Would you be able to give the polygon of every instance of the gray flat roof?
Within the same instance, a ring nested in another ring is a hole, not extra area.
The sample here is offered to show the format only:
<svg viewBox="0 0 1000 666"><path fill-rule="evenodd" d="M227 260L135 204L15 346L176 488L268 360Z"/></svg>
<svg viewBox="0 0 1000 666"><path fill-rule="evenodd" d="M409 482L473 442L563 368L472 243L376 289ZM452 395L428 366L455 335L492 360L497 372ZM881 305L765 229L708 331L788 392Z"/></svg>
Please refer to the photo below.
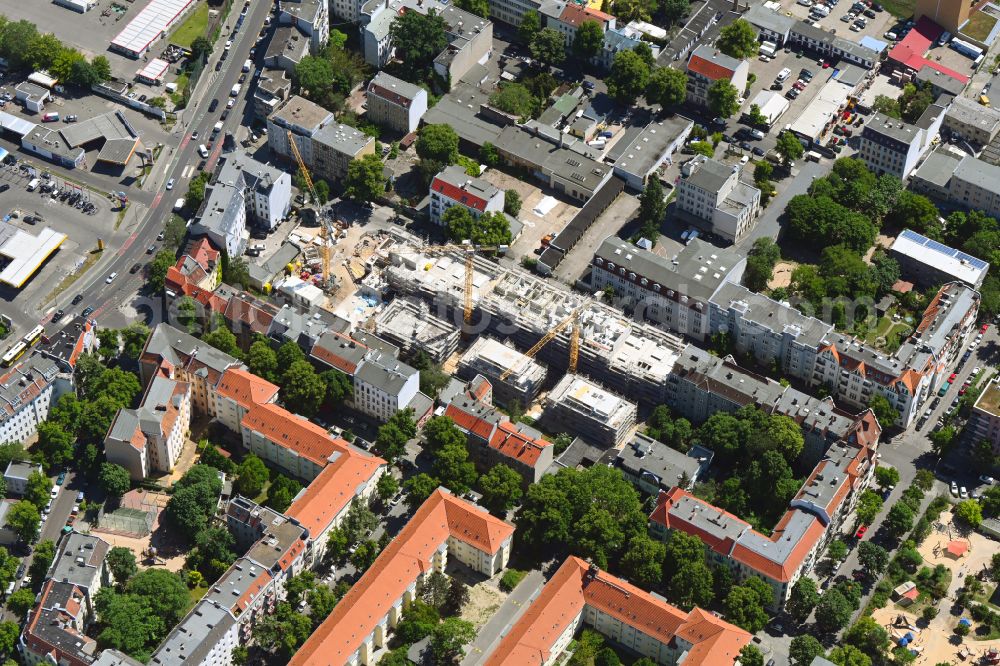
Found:
<svg viewBox="0 0 1000 666"><path fill-rule="evenodd" d="M793 307L780 303L732 282L724 282L711 300L725 311L732 307L740 312L743 319L755 323L776 333L783 332L795 338L798 343L810 346L818 346L833 328L833 326L813 317L806 316Z"/></svg>
<svg viewBox="0 0 1000 666"><path fill-rule="evenodd" d="M271 114L270 120L278 121L280 125L294 129L299 128L310 134L316 131L324 123L330 122L333 118L333 113L306 99L296 95L291 97Z"/></svg>
<svg viewBox="0 0 1000 666"><path fill-rule="evenodd" d="M679 484L680 479L685 476L689 479L693 479L697 476L702 464L698 457L680 452L642 433L637 433L630 442L619 451L617 459L618 466L625 468L637 476L648 474L656 478L657 484L668 488ZM697 447L702 452L713 453L710 451Z"/></svg>
<svg viewBox="0 0 1000 666"><path fill-rule="evenodd" d="M676 141L679 136L693 125L693 121L680 115L675 115L664 120L648 124L632 141L622 148L615 162L615 167L630 173L645 177L663 156L668 147ZM620 139L615 148L623 143Z"/></svg>
<svg viewBox="0 0 1000 666"><path fill-rule="evenodd" d="M919 128L902 120L890 117L882 113L876 113L869 122L865 124L864 134L872 133L886 137L907 145L914 143Z"/></svg>
<svg viewBox="0 0 1000 666"><path fill-rule="evenodd" d="M338 123L330 123L319 128L313 135L314 140L329 146L336 151L354 157L370 143L374 143L374 138L353 127Z"/></svg>
<svg viewBox="0 0 1000 666"><path fill-rule="evenodd" d="M716 193L720 191L725 183L729 180L734 170L738 170L738 167L728 165L713 159L708 159L703 162L688 176L683 179L685 181L706 191Z"/></svg>
<svg viewBox="0 0 1000 666"><path fill-rule="evenodd" d="M913 178L917 180L922 180L942 188L947 188L948 184L952 177L953 173L964 157L955 154L946 147L942 147L930 153L915 171Z"/></svg>
<svg viewBox="0 0 1000 666"><path fill-rule="evenodd" d="M129 139L133 141L138 138L138 134L127 120L123 112L119 110L98 115L88 119L64 125L60 130L61 134L69 145L75 147L97 140Z"/></svg>
<svg viewBox="0 0 1000 666"><path fill-rule="evenodd" d="M489 95L478 87L461 81L447 94L441 97L437 104L429 109L423 117L424 124L446 124L451 126L462 140L480 147L485 142L497 142L503 128L478 116L480 105L488 103Z"/></svg>

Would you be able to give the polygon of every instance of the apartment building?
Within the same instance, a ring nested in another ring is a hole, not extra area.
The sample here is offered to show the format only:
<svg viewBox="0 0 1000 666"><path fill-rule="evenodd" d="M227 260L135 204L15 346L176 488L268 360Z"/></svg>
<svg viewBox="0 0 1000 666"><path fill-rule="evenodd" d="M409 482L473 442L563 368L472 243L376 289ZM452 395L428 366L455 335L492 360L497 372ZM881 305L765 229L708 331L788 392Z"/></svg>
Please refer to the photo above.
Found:
<svg viewBox="0 0 1000 666"><path fill-rule="evenodd" d="M367 0L360 9L360 19L364 56L367 63L377 69L383 69L395 53L395 46L392 42L390 31L394 18L407 11L415 11L425 14L434 11L445 20L445 35L448 43L444 50L433 60L434 71L453 86L474 66L484 64L492 52L493 26L491 21L461 9L450 3L433 0Z"/></svg>
<svg viewBox="0 0 1000 666"><path fill-rule="evenodd" d="M44 469L40 464L26 461L11 460L4 472L3 477L8 495L22 496L26 493L28 478L34 473L40 473L44 474Z"/></svg>
<svg viewBox="0 0 1000 666"><path fill-rule="evenodd" d="M769 41L781 47L788 39L797 19L762 4L752 6L742 17L755 28L761 41Z"/></svg>
<svg viewBox="0 0 1000 666"><path fill-rule="evenodd" d="M907 178L932 145L932 141L938 134L945 115L945 107L932 104L916 123L912 124L878 113L865 124L860 137L859 156L877 174L892 174L903 180Z"/></svg>
<svg viewBox="0 0 1000 666"><path fill-rule="evenodd" d="M980 395L975 402L969 422L969 426L977 441L984 440L989 441L995 455L1000 455L1000 380L993 378L982 391Z"/></svg>
<svg viewBox="0 0 1000 666"><path fill-rule="evenodd" d="M327 3L325 0L282 0L279 5L278 16L278 24L293 26L309 38L311 50L315 53L324 47L329 40L329 19Z"/></svg>
<svg viewBox="0 0 1000 666"><path fill-rule="evenodd" d="M396 297L375 317L375 334L381 338L400 348L403 353L410 354L422 352L434 363L442 363L457 351L460 338L460 329L457 324L435 315L425 302L405 297Z"/></svg>
<svg viewBox="0 0 1000 666"><path fill-rule="evenodd" d="M215 391L213 408L216 419L234 433L240 433L244 416L257 405L272 404L277 400L279 387L241 367L231 367L224 372Z"/></svg>
<svg viewBox="0 0 1000 666"><path fill-rule="evenodd" d="M63 394L72 390L73 384L72 375L62 373L56 362L45 356L35 354L6 370L0 376L0 442L24 442L37 432L38 425L47 419L50 407L56 403Z"/></svg>
<svg viewBox="0 0 1000 666"><path fill-rule="evenodd" d="M511 421L507 415L493 407L489 394L489 382L480 375L447 402L443 414L453 420L456 426L466 434L469 454L480 470L488 470L498 464L506 465L521 475L523 488L539 481L554 461L554 445L542 437L542 433L525 424Z"/></svg>
<svg viewBox="0 0 1000 666"><path fill-rule="evenodd" d="M708 90L716 81L723 80L730 82L741 94L746 88L749 71L749 62L745 60L738 60L719 51L712 46L703 44L694 49L687 63L687 101L697 105L708 106Z"/></svg>
<svg viewBox="0 0 1000 666"><path fill-rule="evenodd" d="M611 235L599 246L592 261L591 282L595 290L613 289L615 301L641 314L642 318L697 340L705 340L713 333L710 327L711 299L726 283L740 283L747 260L731 248L719 249L699 239L692 240L670 260Z"/></svg>
<svg viewBox="0 0 1000 666"><path fill-rule="evenodd" d="M430 187L430 201L429 214L432 222L439 225L444 225L442 217L449 208L456 205L464 207L475 219L486 213L503 213L505 192L483 179L469 177L461 166L446 166L432 181Z"/></svg>
<svg viewBox="0 0 1000 666"><path fill-rule="evenodd" d="M657 495L661 490L666 491L675 486L689 491L708 469L714 456L714 452L699 445L692 446L688 453L683 453L642 433L636 433L630 442L621 448L615 460L615 467L619 469L625 479L642 492L651 495Z"/></svg>
<svg viewBox="0 0 1000 666"><path fill-rule="evenodd" d="M506 345L492 338L480 335L458 361L458 376L467 380L471 380L478 375L485 377L493 387L494 400L501 406L516 403L525 408L530 405L538 394L547 376L546 368L534 360L519 352L510 345ZM509 371L508 377L500 378Z"/></svg>
<svg viewBox="0 0 1000 666"><path fill-rule="evenodd" d="M996 185L1000 176L1000 167L972 156L966 155L959 161L951 175L948 191L948 201L972 210L980 210L992 217L1000 218L1000 194Z"/></svg>
<svg viewBox="0 0 1000 666"><path fill-rule="evenodd" d="M481 574L491 577L503 570L509 559L514 527L492 516L482 509L452 495L444 489L437 489L425 502L338 604L326 619L293 656L290 665L297 666L322 661L353 666L375 664L374 652L388 643L389 635L401 619L404 607L417 598L423 583L434 571L443 572L449 558L453 558Z"/></svg>
<svg viewBox="0 0 1000 666"><path fill-rule="evenodd" d="M380 70L369 84L366 92L367 108L366 116L368 120L388 129L405 134L416 131L423 115L428 109L427 91L421 87L402 80Z"/></svg>
<svg viewBox="0 0 1000 666"><path fill-rule="evenodd" d="M241 431L244 448L290 476L307 483L315 479L330 461L330 457L346 448L346 442L339 440L320 427L274 404L255 404L246 414L241 422Z"/></svg>
<svg viewBox="0 0 1000 666"><path fill-rule="evenodd" d="M986 107L969 98L959 96L952 99L944 118L942 126L945 130L974 145L981 146L988 146L1000 132L1000 109Z"/></svg>
<svg viewBox="0 0 1000 666"><path fill-rule="evenodd" d="M147 384L158 374L165 360L172 369L174 380L188 383L191 388L191 407L194 413L215 418L216 392L219 381L228 368L243 366L237 359L206 344L200 340L167 324L160 324L151 332L139 360L141 381Z"/></svg>
<svg viewBox="0 0 1000 666"><path fill-rule="evenodd" d="M83 633L95 616L94 599L99 590L111 581L104 561L111 545L97 537L71 532L62 537L57 545L56 554L34 608L30 611L19 641L19 648L23 662L30 665L58 663L73 666L84 666L94 663L97 658L97 642Z"/></svg>
<svg viewBox="0 0 1000 666"><path fill-rule="evenodd" d="M889 250L889 254L899 262L903 276L925 287L955 281L961 282L975 289L981 285L990 267L989 263L926 237L909 229L904 229L895 239ZM994 188L1000 180L996 180L989 186ZM997 170L997 177L1000 178L1000 168L990 167ZM951 180L959 177L957 170Z"/></svg>
<svg viewBox="0 0 1000 666"><path fill-rule="evenodd" d="M690 174L682 177L677 187L677 208L685 220L702 229L734 243L742 239L754 226L761 211L760 204L761 193L759 189L741 181L741 167L727 165L712 159L693 163Z"/></svg>
<svg viewBox="0 0 1000 666"><path fill-rule="evenodd" d="M347 168L351 161L375 152L375 140L357 129L336 122L331 112L299 96L292 96L278 107L268 118L268 145L272 153L292 163L295 158L289 143L289 133L295 142L303 161L313 174L314 178L337 182L346 176Z"/></svg>
<svg viewBox="0 0 1000 666"><path fill-rule="evenodd" d="M76 314L64 323L61 329L47 333L48 341L40 340L35 346L35 353L55 363L59 372L66 374L56 375L60 393L73 387L67 383L70 381L78 360L82 354L95 350L98 345L96 322Z"/></svg>
<svg viewBox="0 0 1000 666"><path fill-rule="evenodd" d="M309 36L300 31L297 27L290 25L278 25L272 30L270 39L267 43L263 61L264 66L271 71L281 71L293 76L296 68L300 62L310 54L311 40Z"/></svg>
<svg viewBox="0 0 1000 666"><path fill-rule="evenodd" d="M149 383L137 409L120 409L105 438L105 451L108 461L126 467L133 480L142 480L152 472L170 472L175 466L190 430L191 412L191 384L177 379L175 368L168 363L163 363Z"/></svg>
<svg viewBox="0 0 1000 666"><path fill-rule="evenodd" d="M598 9L564 0L543 0L539 12L544 27L555 29L563 35L567 49L571 49L576 37L577 30L584 21L592 21L600 25L602 34L617 27L615 17Z"/></svg>
<svg viewBox="0 0 1000 666"><path fill-rule="evenodd" d="M622 397L615 395L580 376L567 373L546 396L543 419L566 432L577 435L594 444L606 447L616 447L631 436L636 423L637 405Z"/></svg>
<svg viewBox="0 0 1000 666"><path fill-rule="evenodd" d="M788 31L788 41L793 44L797 44L818 54L831 59L855 64L869 70L873 69L880 61L880 54L876 51L851 40L836 36L834 32L815 26L810 21L796 20Z"/></svg>
<svg viewBox="0 0 1000 666"><path fill-rule="evenodd" d="M682 664L686 666L731 666L738 662L740 652L752 639L751 634L699 608L686 612L668 604L661 598L607 573L579 558L570 555L484 661L486 666L519 666L525 664L550 665L556 663L580 629L586 626L595 630L616 644L660 664Z"/></svg>
<svg viewBox="0 0 1000 666"><path fill-rule="evenodd" d="M210 292L215 290L221 279L221 269L220 254L207 238L202 238L189 242L174 266L169 267L164 281L165 289L173 294L168 293L168 298L173 298L179 295L185 295L185 289L189 284L192 288Z"/></svg>

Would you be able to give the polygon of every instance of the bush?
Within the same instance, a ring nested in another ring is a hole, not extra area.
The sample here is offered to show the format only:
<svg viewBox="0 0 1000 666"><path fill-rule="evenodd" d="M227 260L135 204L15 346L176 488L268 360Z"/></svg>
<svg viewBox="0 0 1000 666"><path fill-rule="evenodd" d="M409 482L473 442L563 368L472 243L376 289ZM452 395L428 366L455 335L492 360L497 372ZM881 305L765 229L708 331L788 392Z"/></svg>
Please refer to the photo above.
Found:
<svg viewBox="0 0 1000 666"><path fill-rule="evenodd" d="M505 572L500 581L499 584L500 589L506 592L511 592L523 579L527 574L527 572L511 568Z"/></svg>

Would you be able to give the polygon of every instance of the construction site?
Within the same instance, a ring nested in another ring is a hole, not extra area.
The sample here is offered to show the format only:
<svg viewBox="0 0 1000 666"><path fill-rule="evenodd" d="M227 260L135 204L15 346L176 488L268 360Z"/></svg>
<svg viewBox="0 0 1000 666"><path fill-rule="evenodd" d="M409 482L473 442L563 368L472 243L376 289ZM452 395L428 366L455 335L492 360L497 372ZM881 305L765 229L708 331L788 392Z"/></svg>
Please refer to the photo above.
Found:
<svg viewBox="0 0 1000 666"><path fill-rule="evenodd" d="M609 390L650 406L664 402L668 377L685 344L679 337L644 323L633 321L598 298L573 292L562 285L536 277L519 267L507 267L464 249L427 253L416 239L408 239L400 233L395 243L386 243L375 271L364 279L365 288L384 297L391 292L425 301L434 317L465 329L469 336L486 334L519 350L548 366L550 380L568 371L588 377ZM498 379L503 383L514 369L508 368Z"/></svg>

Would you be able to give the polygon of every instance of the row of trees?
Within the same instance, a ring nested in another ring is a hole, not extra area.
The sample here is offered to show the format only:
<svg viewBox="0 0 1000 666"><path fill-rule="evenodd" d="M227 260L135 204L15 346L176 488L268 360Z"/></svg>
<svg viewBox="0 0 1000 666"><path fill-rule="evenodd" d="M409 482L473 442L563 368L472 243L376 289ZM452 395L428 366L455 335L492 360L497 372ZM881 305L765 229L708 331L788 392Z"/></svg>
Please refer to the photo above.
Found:
<svg viewBox="0 0 1000 666"><path fill-rule="evenodd" d="M41 34L36 25L26 20L12 21L0 14L0 56L6 60L10 68L18 70L46 70L53 76L62 82L85 87L108 80L112 75L109 60L104 56L96 56L89 61L77 50L64 44L51 33Z"/></svg>
<svg viewBox="0 0 1000 666"><path fill-rule="evenodd" d="M314 55L307 55L294 67L293 80L301 94L327 109L338 112L343 108L346 97L354 87L368 76L369 69L360 55L346 48L347 34L333 28L330 32L328 44Z"/></svg>
<svg viewBox="0 0 1000 666"><path fill-rule="evenodd" d="M188 587L178 574L162 569L151 568L135 573L134 561L130 566L127 558L116 555L113 559L116 563L115 569L118 586L105 586L97 593L94 603L98 618L97 639L100 647L118 649L141 661L147 661L155 648L186 612L189 602ZM119 577L128 571L134 574L123 583Z"/></svg>

